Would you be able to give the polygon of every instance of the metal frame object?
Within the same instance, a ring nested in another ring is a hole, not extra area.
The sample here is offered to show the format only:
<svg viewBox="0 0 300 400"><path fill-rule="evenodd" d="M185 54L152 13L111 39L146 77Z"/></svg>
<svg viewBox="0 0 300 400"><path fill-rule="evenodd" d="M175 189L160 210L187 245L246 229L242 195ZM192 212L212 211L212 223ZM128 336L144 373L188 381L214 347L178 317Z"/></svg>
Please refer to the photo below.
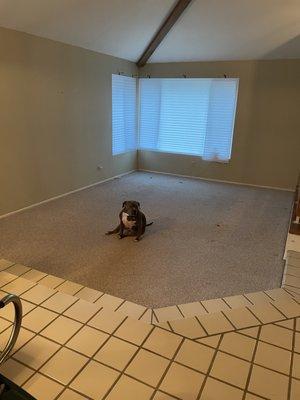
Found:
<svg viewBox="0 0 300 400"><path fill-rule="evenodd" d="M0 365L6 360L14 346L17 340L20 331L22 320L22 306L20 298L18 296L11 294L9 294L0 300L0 309L3 308L10 303L13 303L15 311L15 316L12 331L8 341L4 349L0 355Z"/></svg>

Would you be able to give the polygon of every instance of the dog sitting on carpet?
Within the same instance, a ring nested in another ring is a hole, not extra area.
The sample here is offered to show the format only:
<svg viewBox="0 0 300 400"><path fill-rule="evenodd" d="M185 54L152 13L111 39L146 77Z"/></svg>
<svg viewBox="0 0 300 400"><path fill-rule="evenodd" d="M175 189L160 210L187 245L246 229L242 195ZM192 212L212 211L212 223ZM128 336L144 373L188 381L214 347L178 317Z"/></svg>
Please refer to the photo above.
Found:
<svg viewBox="0 0 300 400"><path fill-rule="evenodd" d="M126 236L135 236L135 241L139 241L144 233L147 226L153 225L153 222L147 224L145 215L140 209L140 203L136 201L125 201L122 206L122 210L119 214L120 224L113 230L106 232L106 235L117 234L118 232L120 240Z"/></svg>

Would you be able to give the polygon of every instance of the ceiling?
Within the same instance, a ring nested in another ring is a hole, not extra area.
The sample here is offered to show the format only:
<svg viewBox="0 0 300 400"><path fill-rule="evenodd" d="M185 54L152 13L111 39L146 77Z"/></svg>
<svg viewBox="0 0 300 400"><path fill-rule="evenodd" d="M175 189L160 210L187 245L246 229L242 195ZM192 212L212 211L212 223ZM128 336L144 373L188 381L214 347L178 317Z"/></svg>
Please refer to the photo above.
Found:
<svg viewBox="0 0 300 400"><path fill-rule="evenodd" d="M285 58L300 58L300 0L194 0L181 17L152 56L150 62L260 59ZM175 0L27 0L0 0L0 26L21 31L134 61L138 59L157 30L176 2Z"/></svg>

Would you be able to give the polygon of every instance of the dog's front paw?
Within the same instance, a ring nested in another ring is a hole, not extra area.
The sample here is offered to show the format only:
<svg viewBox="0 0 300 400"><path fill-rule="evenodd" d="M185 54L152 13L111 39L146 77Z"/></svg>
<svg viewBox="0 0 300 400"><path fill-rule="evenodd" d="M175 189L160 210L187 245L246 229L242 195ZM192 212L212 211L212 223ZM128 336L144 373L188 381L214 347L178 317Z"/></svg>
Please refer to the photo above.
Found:
<svg viewBox="0 0 300 400"><path fill-rule="evenodd" d="M120 234L118 236L119 239L123 239L125 236Z"/></svg>
<svg viewBox="0 0 300 400"><path fill-rule="evenodd" d="M135 238L134 241L136 242L140 241L140 238Z"/></svg>

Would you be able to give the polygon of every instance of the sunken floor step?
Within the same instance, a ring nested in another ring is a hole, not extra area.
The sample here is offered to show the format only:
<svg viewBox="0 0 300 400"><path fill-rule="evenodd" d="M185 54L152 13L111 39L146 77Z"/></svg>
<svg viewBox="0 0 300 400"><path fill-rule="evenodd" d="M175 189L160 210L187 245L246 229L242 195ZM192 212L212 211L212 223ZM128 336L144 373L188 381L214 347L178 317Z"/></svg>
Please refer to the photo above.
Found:
<svg viewBox="0 0 300 400"><path fill-rule="evenodd" d="M210 314L219 315L222 320L231 315L230 326L236 327L234 321L239 315L243 315L243 323L249 326L254 326L258 319L258 323L268 323L268 318L261 319L252 313L259 305L265 314L269 313L270 322L274 321L272 315L277 313L276 320L280 317L276 311L276 303L282 304L291 302L292 306L298 299L297 293L290 291L290 286L265 291L214 299L155 309L149 309L143 306L81 285L37 270L23 265L0 259L0 287L3 292L18 294L29 309L28 303L39 305L55 312L61 312L78 301L77 308L81 305L87 309L101 309L110 310L144 322L159 325L168 330L176 329L185 331L187 326L192 326L199 331L199 320L205 320ZM291 260L291 268L298 268L299 253L292 252L296 254L288 254L288 260ZM285 276L289 279L294 276L289 274L289 270L296 273L286 267ZM224 327L229 329L228 323L224 322ZM241 329L241 321L237 326ZM186 323L180 322L187 319Z"/></svg>
<svg viewBox="0 0 300 400"><path fill-rule="evenodd" d="M0 272L0 287L3 291L17 294L25 301L35 304L41 304L46 308L59 312L73 303L76 299L80 299L80 304L85 304L87 309L90 307L99 307L121 313L132 318L141 320L148 323L157 323L176 320L209 314L233 309L248 306L250 307L257 303L267 304L276 300L289 300L292 296L282 289L276 289L266 292L251 293L247 295L233 296L222 299L215 299L152 310L145 307L93 289L85 287L76 283L53 276L19 264L9 265L9 262L2 262L2 266L9 266Z"/></svg>
<svg viewBox="0 0 300 400"><path fill-rule="evenodd" d="M276 300L272 302L262 302L245 307L224 310L219 312L202 314L189 318L178 319L161 322L152 323L164 329L194 340L213 335L224 333L241 329L251 329L255 327L271 323L281 323L288 319L293 318L300 317L300 303L295 299L291 297L287 299Z"/></svg>
<svg viewBox="0 0 300 400"><path fill-rule="evenodd" d="M270 290L226 297L217 299L204 300L202 301L183 304L176 306L172 306L154 309L153 311L154 315L153 321L158 323L205 315L218 312L226 312L231 310L254 306L260 304L265 304L267 305L276 301L289 301L294 297L285 290L280 288Z"/></svg>

